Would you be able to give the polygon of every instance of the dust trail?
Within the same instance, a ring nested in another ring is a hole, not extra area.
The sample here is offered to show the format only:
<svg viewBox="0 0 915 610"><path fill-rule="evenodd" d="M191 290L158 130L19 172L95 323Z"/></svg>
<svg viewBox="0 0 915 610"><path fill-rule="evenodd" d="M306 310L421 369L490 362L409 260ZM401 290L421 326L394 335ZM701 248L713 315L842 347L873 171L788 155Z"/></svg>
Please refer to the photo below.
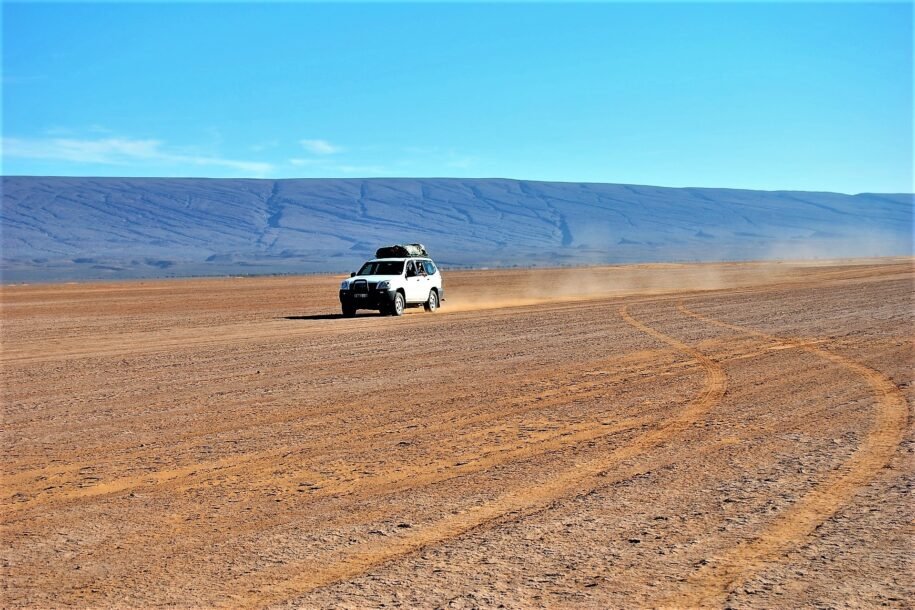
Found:
<svg viewBox="0 0 915 610"><path fill-rule="evenodd" d="M444 312L456 312L526 306L560 302L574 302L639 295L650 296L687 291L704 291L765 285L787 278L797 272L796 265L790 264L760 262L735 264L727 263L661 263L583 268L555 268L535 270L497 270L485 272L484 280L472 281L479 272L462 272L457 287L450 289L446 275Z"/></svg>
<svg viewBox="0 0 915 610"><path fill-rule="evenodd" d="M487 271L486 282L476 282L449 292L446 285L446 311L468 311L509 307L518 307L559 302L573 302L638 294L656 294L690 288L714 289L722 287L718 269L711 266L685 265L638 265L585 268L556 268L537 270L505 270Z"/></svg>
<svg viewBox="0 0 915 610"><path fill-rule="evenodd" d="M882 373L854 360L805 342L785 339L725 322L690 311L681 303L679 307L681 311L701 321L773 342L780 346L801 349L844 367L865 380L871 388L877 403L872 426L863 442L851 457L836 470L830 473L810 492L804 496L755 537L740 544L693 575L682 592L668 603L676 607L721 607L731 591L774 560L796 547L821 524L833 515L845 504L887 464L902 442L906 430L909 408L905 397L892 380Z"/></svg>
<svg viewBox="0 0 915 610"><path fill-rule="evenodd" d="M678 293L750 288L805 281L807 275L816 269L835 266L837 278L856 274L852 268L883 262L913 263L907 256L885 259L853 259L739 262L731 263L655 263L594 267L531 269L524 270L512 269L481 271L457 271L445 276L445 302L441 311L445 313L531 306L562 302L570 303L631 296L655 296ZM450 282L448 278L456 278L457 282Z"/></svg>

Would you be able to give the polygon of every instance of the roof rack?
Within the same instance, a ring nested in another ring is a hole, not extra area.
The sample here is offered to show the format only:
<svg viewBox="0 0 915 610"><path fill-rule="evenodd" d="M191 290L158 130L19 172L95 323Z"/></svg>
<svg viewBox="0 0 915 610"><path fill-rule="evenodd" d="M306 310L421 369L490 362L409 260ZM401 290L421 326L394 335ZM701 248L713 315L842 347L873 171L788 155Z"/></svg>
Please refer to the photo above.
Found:
<svg viewBox="0 0 915 610"><path fill-rule="evenodd" d="M415 243L411 244L397 244L379 248L376 252L376 258L389 258L412 257L427 257L428 254L423 244Z"/></svg>

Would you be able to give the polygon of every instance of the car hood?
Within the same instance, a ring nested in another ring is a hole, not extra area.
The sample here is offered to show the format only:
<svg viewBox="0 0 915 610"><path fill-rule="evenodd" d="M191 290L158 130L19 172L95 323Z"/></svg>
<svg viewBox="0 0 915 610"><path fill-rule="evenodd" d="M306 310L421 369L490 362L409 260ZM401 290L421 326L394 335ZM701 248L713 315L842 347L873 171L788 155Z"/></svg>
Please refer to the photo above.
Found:
<svg viewBox="0 0 915 610"><path fill-rule="evenodd" d="M382 281L395 281L402 276L382 275L367 275L365 276L356 276L347 279L351 283L356 280L365 280L371 283L376 283Z"/></svg>

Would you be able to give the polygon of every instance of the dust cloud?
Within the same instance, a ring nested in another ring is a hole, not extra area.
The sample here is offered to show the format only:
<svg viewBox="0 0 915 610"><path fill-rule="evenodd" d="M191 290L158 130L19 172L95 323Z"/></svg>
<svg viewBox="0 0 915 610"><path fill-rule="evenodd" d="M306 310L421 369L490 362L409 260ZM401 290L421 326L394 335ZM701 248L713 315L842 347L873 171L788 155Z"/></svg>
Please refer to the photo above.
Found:
<svg viewBox="0 0 915 610"><path fill-rule="evenodd" d="M558 268L517 270L455 271L445 274L445 312L456 312L535 305L553 302L571 302L640 295L658 295L682 292L697 292L760 286L799 278L813 267L842 266L872 263L875 259L837 259L833 260L806 260L714 263L658 263L580 268Z"/></svg>
<svg viewBox="0 0 915 610"><path fill-rule="evenodd" d="M912 256L913 252L913 233L904 234L861 230L851 235L841 237L774 242L763 258L770 260L816 261L868 257L872 258L897 256L901 254Z"/></svg>
<svg viewBox="0 0 915 610"><path fill-rule="evenodd" d="M637 294L655 294L688 290L714 290L728 285L728 278L722 276L721 265L652 264L642 265L579 268L563 268L475 272L471 271L451 273L446 278L447 311L462 311L531 305L561 301L576 301L627 296ZM486 274L483 282L482 272Z"/></svg>

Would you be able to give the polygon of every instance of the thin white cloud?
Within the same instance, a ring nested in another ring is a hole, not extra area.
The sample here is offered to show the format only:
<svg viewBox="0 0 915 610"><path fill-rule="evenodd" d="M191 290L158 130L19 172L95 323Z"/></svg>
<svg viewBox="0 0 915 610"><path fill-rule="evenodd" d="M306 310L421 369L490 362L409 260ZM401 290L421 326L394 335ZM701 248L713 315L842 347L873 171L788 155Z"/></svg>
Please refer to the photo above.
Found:
<svg viewBox="0 0 915 610"><path fill-rule="evenodd" d="M303 139L298 142L304 149L314 154L323 155L329 155L339 153L345 150L343 147L333 144L326 140L320 139Z"/></svg>
<svg viewBox="0 0 915 610"><path fill-rule="evenodd" d="M93 139L59 138L2 138L2 156L12 158L44 159L89 164L112 165L136 165L140 163L151 163L221 167L253 175L262 176L272 172L273 166L269 163L221 158L212 156L189 154L168 149L161 141L152 139L135 139L116 137Z"/></svg>

